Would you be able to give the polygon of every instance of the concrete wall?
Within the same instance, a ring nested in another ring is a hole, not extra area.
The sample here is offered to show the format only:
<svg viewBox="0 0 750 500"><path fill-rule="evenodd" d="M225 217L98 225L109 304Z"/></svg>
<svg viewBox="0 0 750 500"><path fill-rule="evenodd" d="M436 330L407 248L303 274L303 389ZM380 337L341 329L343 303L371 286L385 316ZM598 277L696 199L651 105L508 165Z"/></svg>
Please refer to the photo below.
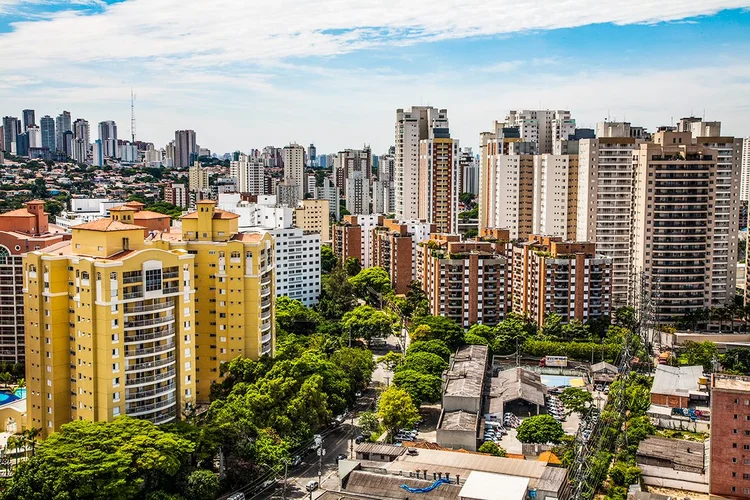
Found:
<svg viewBox="0 0 750 500"><path fill-rule="evenodd" d="M646 485L667 488L677 489L708 494L709 490L708 479L707 475L676 470L669 468L638 464L643 473L643 480Z"/></svg>
<svg viewBox="0 0 750 500"><path fill-rule="evenodd" d="M655 417L651 416L650 420L657 428L675 430L685 430L693 432L699 432L706 433L710 432L710 422L698 420L696 421L690 421L686 419L682 419L665 417Z"/></svg>
<svg viewBox="0 0 750 500"><path fill-rule="evenodd" d="M477 451L477 437L475 431L451 430L444 430L438 429L436 433L436 441L439 446L456 449L464 449L468 451Z"/></svg>
<svg viewBox="0 0 750 500"><path fill-rule="evenodd" d="M477 413L481 411L481 398L471 397L443 395L443 408L445 412L449 412L453 411L462 410L473 413Z"/></svg>

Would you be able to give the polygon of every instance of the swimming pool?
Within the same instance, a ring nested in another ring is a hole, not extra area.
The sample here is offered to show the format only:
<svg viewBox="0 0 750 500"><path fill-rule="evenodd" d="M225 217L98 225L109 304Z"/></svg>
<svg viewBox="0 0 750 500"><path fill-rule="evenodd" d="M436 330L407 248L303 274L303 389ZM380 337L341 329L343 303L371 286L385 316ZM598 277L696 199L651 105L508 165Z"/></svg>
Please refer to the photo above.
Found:
<svg viewBox="0 0 750 500"><path fill-rule="evenodd" d="M20 399L25 399L26 397L26 388L24 387L20 388L15 389L14 393L16 397L18 397Z"/></svg>
<svg viewBox="0 0 750 500"><path fill-rule="evenodd" d="M583 381L580 377L560 375L549 375L541 374L541 379L542 383L548 387L568 387L572 386L581 387L584 385Z"/></svg>
<svg viewBox="0 0 750 500"><path fill-rule="evenodd" d="M6 391L0 391L0 405L2 405L15 401L19 399L21 399L14 394Z"/></svg>

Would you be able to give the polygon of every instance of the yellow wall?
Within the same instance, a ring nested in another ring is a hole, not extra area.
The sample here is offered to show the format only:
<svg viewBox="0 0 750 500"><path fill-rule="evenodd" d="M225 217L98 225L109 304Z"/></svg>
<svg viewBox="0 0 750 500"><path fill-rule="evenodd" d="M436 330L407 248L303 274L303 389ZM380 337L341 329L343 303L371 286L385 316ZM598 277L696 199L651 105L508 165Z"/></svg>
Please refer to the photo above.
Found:
<svg viewBox="0 0 750 500"><path fill-rule="evenodd" d="M331 241L330 226L330 209L328 200L316 199L306 199L299 203L303 206L294 210L294 225L307 231L320 232L322 242L327 242Z"/></svg>

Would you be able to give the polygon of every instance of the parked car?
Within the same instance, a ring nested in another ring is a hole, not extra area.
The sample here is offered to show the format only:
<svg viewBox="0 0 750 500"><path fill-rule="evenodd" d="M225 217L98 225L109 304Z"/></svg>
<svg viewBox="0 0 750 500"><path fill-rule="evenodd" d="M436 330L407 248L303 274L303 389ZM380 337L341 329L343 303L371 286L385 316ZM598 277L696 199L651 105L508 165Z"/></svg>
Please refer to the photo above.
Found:
<svg viewBox="0 0 750 500"><path fill-rule="evenodd" d="M415 448L410 447L410 448L407 449L407 455L414 456L418 455L418 450Z"/></svg>
<svg viewBox="0 0 750 500"><path fill-rule="evenodd" d="M364 442L366 438L362 435L358 435L355 439L355 443L358 444L360 444Z"/></svg>
<svg viewBox="0 0 750 500"><path fill-rule="evenodd" d="M318 489L319 484L317 480L310 480L306 485L306 489L308 492L312 492Z"/></svg>
<svg viewBox="0 0 750 500"><path fill-rule="evenodd" d="M293 458L290 464L293 467L299 466L302 462L302 456L298 455L294 457Z"/></svg>
<svg viewBox="0 0 750 500"><path fill-rule="evenodd" d="M343 460L348 459L348 455L344 454L340 454L336 456L335 463L338 464L340 460Z"/></svg>

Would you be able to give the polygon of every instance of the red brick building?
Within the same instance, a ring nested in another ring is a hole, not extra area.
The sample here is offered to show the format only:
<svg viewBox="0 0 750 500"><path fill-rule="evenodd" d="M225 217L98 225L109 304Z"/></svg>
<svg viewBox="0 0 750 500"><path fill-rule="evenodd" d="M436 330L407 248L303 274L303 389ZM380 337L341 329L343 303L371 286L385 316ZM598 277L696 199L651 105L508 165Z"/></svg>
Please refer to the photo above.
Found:
<svg viewBox="0 0 750 500"><path fill-rule="evenodd" d="M24 362L25 341L24 336L24 309L22 255L30 251L42 249L70 238L63 228L48 224L48 215L44 210L44 201L34 200L27 203L27 207L0 214L0 361L16 363Z"/></svg>
<svg viewBox="0 0 750 500"><path fill-rule="evenodd" d="M750 499L750 377L731 376L714 374L711 381L711 410L710 457L709 473L710 479L709 490L712 498L733 499Z"/></svg>
<svg viewBox="0 0 750 500"><path fill-rule="evenodd" d="M397 294L406 294L409 290L409 285L412 280L413 256L413 239L406 224L401 224L392 219L385 219L382 226L373 229L371 240L371 265L384 268L389 274L392 286Z"/></svg>

